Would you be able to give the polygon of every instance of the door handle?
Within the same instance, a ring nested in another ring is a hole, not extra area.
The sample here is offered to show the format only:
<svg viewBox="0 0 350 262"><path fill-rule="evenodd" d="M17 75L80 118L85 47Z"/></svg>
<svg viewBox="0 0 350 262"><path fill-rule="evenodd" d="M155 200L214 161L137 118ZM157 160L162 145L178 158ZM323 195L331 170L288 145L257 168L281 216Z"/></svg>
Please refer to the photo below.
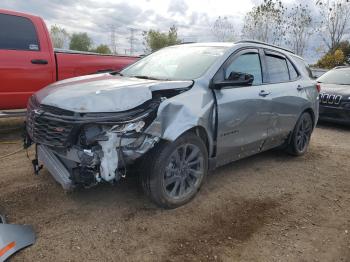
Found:
<svg viewBox="0 0 350 262"><path fill-rule="evenodd" d="M31 60L32 65L33 64L37 64L44 65L48 64L48 61L43 59L35 59Z"/></svg>
<svg viewBox="0 0 350 262"><path fill-rule="evenodd" d="M298 91L300 91L304 90L304 87L300 85L298 85L297 88Z"/></svg>
<svg viewBox="0 0 350 262"><path fill-rule="evenodd" d="M271 92L266 92L265 90L261 90L259 94L259 96L265 97L271 94Z"/></svg>

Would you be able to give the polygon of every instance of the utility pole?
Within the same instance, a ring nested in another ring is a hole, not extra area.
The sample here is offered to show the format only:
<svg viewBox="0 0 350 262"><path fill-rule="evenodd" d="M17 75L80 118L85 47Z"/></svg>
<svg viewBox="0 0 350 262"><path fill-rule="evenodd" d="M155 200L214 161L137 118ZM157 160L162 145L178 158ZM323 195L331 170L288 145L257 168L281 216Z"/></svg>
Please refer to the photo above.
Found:
<svg viewBox="0 0 350 262"><path fill-rule="evenodd" d="M134 41L136 40L134 34L136 30L135 28L129 28L130 32L129 43L130 41L130 55L133 55L134 49Z"/></svg>
<svg viewBox="0 0 350 262"><path fill-rule="evenodd" d="M111 34L111 50L113 54L117 54L117 45L116 34L116 30L114 25L112 25L110 26Z"/></svg>

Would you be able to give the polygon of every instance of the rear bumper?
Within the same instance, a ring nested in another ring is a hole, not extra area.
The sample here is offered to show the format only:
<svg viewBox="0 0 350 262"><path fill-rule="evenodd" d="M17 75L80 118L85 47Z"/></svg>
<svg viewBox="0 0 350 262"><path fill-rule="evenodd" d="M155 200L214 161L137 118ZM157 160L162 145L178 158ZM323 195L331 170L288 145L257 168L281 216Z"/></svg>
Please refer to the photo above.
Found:
<svg viewBox="0 0 350 262"><path fill-rule="evenodd" d="M346 124L350 124L350 109L341 107L336 107L324 106L320 105L319 110L319 119L325 121L341 123Z"/></svg>

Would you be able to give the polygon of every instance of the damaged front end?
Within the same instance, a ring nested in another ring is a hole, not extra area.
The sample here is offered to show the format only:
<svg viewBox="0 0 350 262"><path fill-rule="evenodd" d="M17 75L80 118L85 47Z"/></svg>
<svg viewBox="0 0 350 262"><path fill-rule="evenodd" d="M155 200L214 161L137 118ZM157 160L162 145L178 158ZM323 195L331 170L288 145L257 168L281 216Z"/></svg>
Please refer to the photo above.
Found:
<svg viewBox="0 0 350 262"><path fill-rule="evenodd" d="M154 95L152 99L132 109L122 112L110 113L79 113L37 103L35 96L30 99L27 110L25 147L36 144L37 159L33 161L36 173L40 170L39 164L43 164L46 168L61 185L66 190L70 190L77 186L89 187L101 182L115 182L125 176L127 167L132 165L136 160L146 153L161 139L157 136L146 134L144 131L156 117L159 105L165 97Z"/></svg>

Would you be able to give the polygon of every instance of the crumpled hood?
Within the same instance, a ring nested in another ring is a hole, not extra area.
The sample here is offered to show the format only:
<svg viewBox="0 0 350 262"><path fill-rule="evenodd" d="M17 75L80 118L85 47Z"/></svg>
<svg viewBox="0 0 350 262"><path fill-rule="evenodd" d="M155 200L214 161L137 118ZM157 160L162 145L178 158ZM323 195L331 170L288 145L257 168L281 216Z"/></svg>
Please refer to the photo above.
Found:
<svg viewBox="0 0 350 262"><path fill-rule="evenodd" d="M193 81L167 81L149 80L117 76L109 74L99 74L73 78L57 82L48 86L36 93L36 98L39 103L42 104L80 113L85 113L89 112L93 113L102 112L119 112L132 109L151 99L152 99L152 91L174 89L185 88L193 85Z"/></svg>
<svg viewBox="0 0 350 262"><path fill-rule="evenodd" d="M326 93L332 95L340 95L344 97L350 97L350 85L344 85L330 84L320 83L321 85L321 93Z"/></svg>

